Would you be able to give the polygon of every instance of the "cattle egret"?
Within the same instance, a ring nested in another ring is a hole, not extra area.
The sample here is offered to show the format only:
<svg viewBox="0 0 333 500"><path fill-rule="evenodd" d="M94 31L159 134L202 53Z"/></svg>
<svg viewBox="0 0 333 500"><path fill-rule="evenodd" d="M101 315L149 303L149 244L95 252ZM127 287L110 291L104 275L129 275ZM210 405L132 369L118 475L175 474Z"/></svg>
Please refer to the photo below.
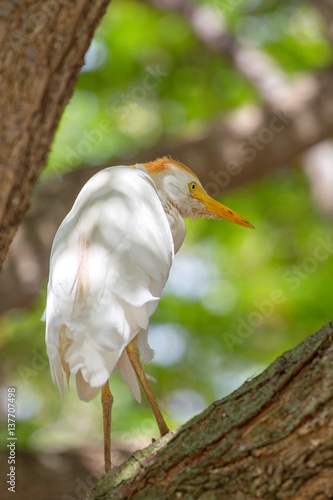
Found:
<svg viewBox="0 0 333 500"><path fill-rule="evenodd" d="M63 391L63 370L69 383L70 373L75 376L78 395L81 400L90 401L101 390L103 413L105 470L110 470L110 429L113 398L109 388L109 378L114 370L119 370L137 400L141 401L138 378L149 401L162 436L169 431L150 388L139 358L147 362L151 361L153 353L148 344L147 337L149 318L157 307L173 261L174 255L182 245L186 230L184 218L202 218L224 219L246 227L253 228L251 224L233 211L214 200L207 194L198 178L187 166L165 157L149 163L106 168L92 177L81 190L71 210L58 229L52 246L46 308L44 316L46 323L46 342L53 378L57 381L61 395Z"/></svg>

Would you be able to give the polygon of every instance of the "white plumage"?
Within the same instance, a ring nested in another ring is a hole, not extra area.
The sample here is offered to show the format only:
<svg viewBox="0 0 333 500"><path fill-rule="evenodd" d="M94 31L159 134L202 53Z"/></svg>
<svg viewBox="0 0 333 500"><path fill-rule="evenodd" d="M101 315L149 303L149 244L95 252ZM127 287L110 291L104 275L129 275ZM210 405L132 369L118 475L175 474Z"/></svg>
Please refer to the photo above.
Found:
<svg viewBox="0 0 333 500"><path fill-rule="evenodd" d="M63 369L68 381L71 373L75 375L78 394L82 400L89 401L101 390L103 413L105 471L111 468L110 447L111 410L113 399L109 387L108 380L113 370L118 369L130 387L135 398L140 401L139 379L154 413L161 435L167 434L168 429L150 387L140 361L140 354L147 362L153 358L147 340L147 331L150 317L157 307L172 264L174 255L182 245L186 231L184 217L225 219L247 227L253 227L250 223L234 212L209 197L195 174L186 166L168 158L161 159L133 167L112 167L103 170L90 179L80 192L71 210L58 229L53 244L50 261L50 274L45 314L46 324L46 342L53 378L57 380L61 394L63 386Z"/></svg>
<svg viewBox="0 0 333 500"><path fill-rule="evenodd" d="M114 369L119 369L123 377L130 387L136 399L140 402L140 392L136 377L124 347L138 334L139 346L145 360L150 362L152 354L147 342L147 330L150 316L155 310L168 277L174 254L174 246L170 227L153 181L143 166L137 164L137 168L123 166L107 168L93 176L82 189L69 213L60 226L54 240L51 255L47 302L45 314L47 351L53 375L57 380L61 394L63 384L62 365L68 378L70 373L75 374L78 394L81 399L88 401L93 398L107 381Z"/></svg>

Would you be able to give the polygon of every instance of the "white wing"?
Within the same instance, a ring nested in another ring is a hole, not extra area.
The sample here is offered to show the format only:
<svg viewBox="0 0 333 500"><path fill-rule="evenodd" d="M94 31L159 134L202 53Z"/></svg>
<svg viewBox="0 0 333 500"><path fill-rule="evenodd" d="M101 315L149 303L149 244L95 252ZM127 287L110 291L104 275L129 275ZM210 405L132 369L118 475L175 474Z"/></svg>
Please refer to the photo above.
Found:
<svg viewBox="0 0 333 500"><path fill-rule="evenodd" d="M75 374L79 398L90 401L105 383L114 369L119 368L136 398L141 398L133 369L124 350L127 344L139 333L144 345L150 316L156 309L173 260L174 250L170 227L152 179L141 165L136 167L113 167L105 169L90 179L80 192L71 210L58 229L52 246L46 313L46 344L52 370L62 393L62 365L68 378L70 373Z"/></svg>

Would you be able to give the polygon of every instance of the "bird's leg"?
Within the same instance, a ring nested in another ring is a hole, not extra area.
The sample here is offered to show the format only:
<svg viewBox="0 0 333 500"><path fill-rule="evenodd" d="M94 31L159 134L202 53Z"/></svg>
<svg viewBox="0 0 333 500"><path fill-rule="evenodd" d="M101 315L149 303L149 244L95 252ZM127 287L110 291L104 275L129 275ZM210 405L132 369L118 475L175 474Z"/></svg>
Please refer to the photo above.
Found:
<svg viewBox="0 0 333 500"><path fill-rule="evenodd" d="M161 413L152 391L149 385L147 378L140 361L139 356L138 344L138 340L137 336L127 345L126 350L133 367L139 379L153 412L158 426L160 431L161 436L163 436L169 432L168 428Z"/></svg>
<svg viewBox="0 0 333 500"><path fill-rule="evenodd" d="M102 388L101 393L101 397L103 412L103 419L104 441L104 454L105 468L105 472L108 472L111 468L111 412L113 401L113 397L110 391L108 380Z"/></svg>

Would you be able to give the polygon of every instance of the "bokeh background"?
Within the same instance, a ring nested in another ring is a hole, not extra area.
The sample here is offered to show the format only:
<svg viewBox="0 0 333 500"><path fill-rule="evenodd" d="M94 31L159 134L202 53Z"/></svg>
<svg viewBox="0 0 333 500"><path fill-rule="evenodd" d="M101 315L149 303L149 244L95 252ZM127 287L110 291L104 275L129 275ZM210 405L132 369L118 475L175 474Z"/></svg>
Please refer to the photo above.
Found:
<svg viewBox="0 0 333 500"><path fill-rule="evenodd" d="M89 404L79 401L73 384L62 400L51 378L44 343L44 324L40 321L45 305L48 261L51 241L59 224L85 180L101 167L155 158L170 151L201 175L209 192L256 225L254 232L222 221L187 221L187 238L176 259L158 309L152 317L149 338L157 356L145 370L158 381L152 386L168 423L172 429L262 371L275 358L296 345L332 318L333 232L333 141L321 115L323 109L332 110L329 82L322 93L319 87L332 63L333 7L326 1L309 2L294 0L209 0L192 3L179 0L113 1L94 38L71 100L61 120L45 170L36 189L30 211L15 240L1 280L0 399L1 433L7 433L6 411L7 387L17 388L17 430L22 485L26 474L25 497L29 491L41 498L60 498L69 491L77 499L102 473L102 417L99 397ZM120 463L131 452L158 437L157 427L145 399L139 406L118 373L114 373L110 385L115 398L112 425L114 463ZM297 111L312 103L296 125L285 109L294 98ZM243 157L242 167L220 174L226 167L226 147L229 161ZM268 111L274 114L276 104L276 120L260 127ZM40 475L33 486L32 471ZM203 150L205 161L197 165ZM256 171L256 156L262 164ZM7 452L3 451L1 460L6 460Z"/></svg>

